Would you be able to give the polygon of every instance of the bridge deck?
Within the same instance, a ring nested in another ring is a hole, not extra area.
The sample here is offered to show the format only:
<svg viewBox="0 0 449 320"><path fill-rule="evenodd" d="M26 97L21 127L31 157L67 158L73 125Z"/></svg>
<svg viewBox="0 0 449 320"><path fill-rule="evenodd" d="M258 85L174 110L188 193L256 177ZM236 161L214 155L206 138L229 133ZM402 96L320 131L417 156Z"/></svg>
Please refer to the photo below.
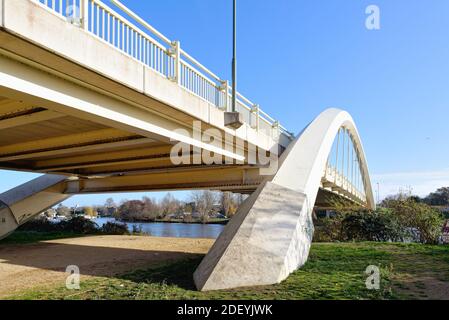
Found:
<svg viewBox="0 0 449 320"><path fill-rule="evenodd" d="M248 166L247 155L250 149L259 148L265 152L278 145L283 149L291 142L291 136L265 120L260 122L256 128L252 112L244 113L247 121L241 129L234 130L224 126L224 109L201 96L201 92L181 85L136 57L120 50L91 30L69 23L67 19L36 1L28 0L0 0L1 16L0 32L0 168L86 177L107 177L119 175L138 175L164 172L195 171L206 170L208 177L225 177L213 183L206 179L201 179L197 182L175 179L173 184L156 181L131 188L173 188L177 185L186 187L231 186L238 184L241 190L252 190L262 180L251 172L255 166ZM230 166L208 166L203 163L181 168L172 164L169 157L172 145L180 141L198 149L235 160L234 173L229 177L222 171ZM233 140L217 146L194 135L194 123L201 121L201 133L214 128L213 136L231 136ZM101 186L91 189L101 190Z"/></svg>

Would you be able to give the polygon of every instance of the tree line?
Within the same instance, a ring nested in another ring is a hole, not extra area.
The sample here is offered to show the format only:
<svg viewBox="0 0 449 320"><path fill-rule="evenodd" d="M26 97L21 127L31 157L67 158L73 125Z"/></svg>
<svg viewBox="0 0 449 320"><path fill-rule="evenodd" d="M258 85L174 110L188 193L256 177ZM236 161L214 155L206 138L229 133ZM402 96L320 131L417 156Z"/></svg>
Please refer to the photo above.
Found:
<svg viewBox="0 0 449 320"><path fill-rule="evenodd" d="M190 195L187 201L179 200L170 193L166 194L162 199L158 200L154 198L144 197L139 200L123 200L118 204L111 198L107 199L104 205L100 206L75 208L69 208L63 205L59 205L56 209L57 215L67 217L78 215L113 217L119 220L132 222L133 221L152 222L162 220L175 220L187 222L197 222L208 223L212 218L223 219L230 219L237 211L240 204L245 200L246 196L227 192L199 191L193 191Z"/></svg>

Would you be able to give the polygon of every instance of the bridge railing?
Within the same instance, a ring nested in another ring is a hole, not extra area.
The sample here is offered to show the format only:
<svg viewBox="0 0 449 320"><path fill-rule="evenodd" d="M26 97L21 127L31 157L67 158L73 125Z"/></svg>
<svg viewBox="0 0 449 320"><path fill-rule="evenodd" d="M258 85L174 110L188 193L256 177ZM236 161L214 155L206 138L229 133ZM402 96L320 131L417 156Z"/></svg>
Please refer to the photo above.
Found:
<svg viewBox="0 0 449 320"><path fill-rule="evenodd" d="M111 0L118 9L138 23L141 27L130 21L111 7L99 0L30 0L39 3L56 14L75 24L99 38L103 41L144 64L161 75L173 81L193 94L223 110L229 111L231 107L232 89L228 81L223 80L182 49L180 43L169 39L117 0ZM260 107L237 92L237 111L241 112L246 122L256 130L272 136L283 134L292 139L294 135L289 132L274 119L260 109Z"/></svg>
<svg viewBox="0 0 449 320"><path fill-rule="evenodd" d="M354 142L354 138L346 127L339 128L339 130L328 159L324 174L323 175L324 181L329 183L332 187L340 189L342 193L346 193L350 197L354 197L362 202L366 202L366 197L365 186L366 182L363 176L361 166L360 152Z"/></svg>

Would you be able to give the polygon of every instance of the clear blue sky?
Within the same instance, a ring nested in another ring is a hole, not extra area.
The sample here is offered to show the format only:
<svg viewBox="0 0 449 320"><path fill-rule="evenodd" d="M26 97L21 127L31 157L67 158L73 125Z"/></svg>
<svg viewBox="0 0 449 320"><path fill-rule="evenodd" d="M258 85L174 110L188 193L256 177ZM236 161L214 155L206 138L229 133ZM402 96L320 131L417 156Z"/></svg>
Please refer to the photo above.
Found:
<svg viewBox="0 0 449 320"><path fill-rule="evenodd" d="M348 110L356 120L364 143L374 185L379 181L382 196L397 192L400 187L412 186L415 192L422 195L444 185L449 186L449 125L449 1L445 0L350 0L239 0L239 90L292 131L298 132L326 107L338 107ZM223 78L230 79L232 0L212 1L208 0L148 1L124 0L123 2L171 39L180 40L183 48ZM365 28L365 8L371 4L379 5L381 15L381 30L371 32ZM29 175L0 172L0 191L27 180ZM69 203L102 203L107 196L74 197ZM116 195L115 199L140 197L140 195Z"/></svg>

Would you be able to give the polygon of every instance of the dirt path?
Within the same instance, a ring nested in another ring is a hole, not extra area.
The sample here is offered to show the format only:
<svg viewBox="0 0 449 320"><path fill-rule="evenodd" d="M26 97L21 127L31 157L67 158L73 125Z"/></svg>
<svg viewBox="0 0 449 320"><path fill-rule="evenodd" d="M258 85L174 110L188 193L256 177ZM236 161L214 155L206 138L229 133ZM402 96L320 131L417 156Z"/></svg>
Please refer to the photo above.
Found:
<svg viewBox="0 0 449 320"><path fill-rule="evenodd" d="M65 272L67 266L76 264L80 269L82 280L91 276L107 276L125 273L136 269L143 268L166 261L188 258L200 254L206 254L214 240L200 239L186 239L121 236L97 236L49 241L28 245L0 246L0 298L9 296L19 291L49 285L64 284L67 276Z"/></svg>
<svg viewBox="0 0 449 320"><path fill-rule="evenodd" d="M447 262L442 259L443 257L436 255L427 255L418 253L411 251L407 252L407 250L399 251L391 245L383 249L394 253L394 271L391 278L394 282L394 290L406 299L431 300L449 300L449 280L448 282L449 272Z"/></svg>

